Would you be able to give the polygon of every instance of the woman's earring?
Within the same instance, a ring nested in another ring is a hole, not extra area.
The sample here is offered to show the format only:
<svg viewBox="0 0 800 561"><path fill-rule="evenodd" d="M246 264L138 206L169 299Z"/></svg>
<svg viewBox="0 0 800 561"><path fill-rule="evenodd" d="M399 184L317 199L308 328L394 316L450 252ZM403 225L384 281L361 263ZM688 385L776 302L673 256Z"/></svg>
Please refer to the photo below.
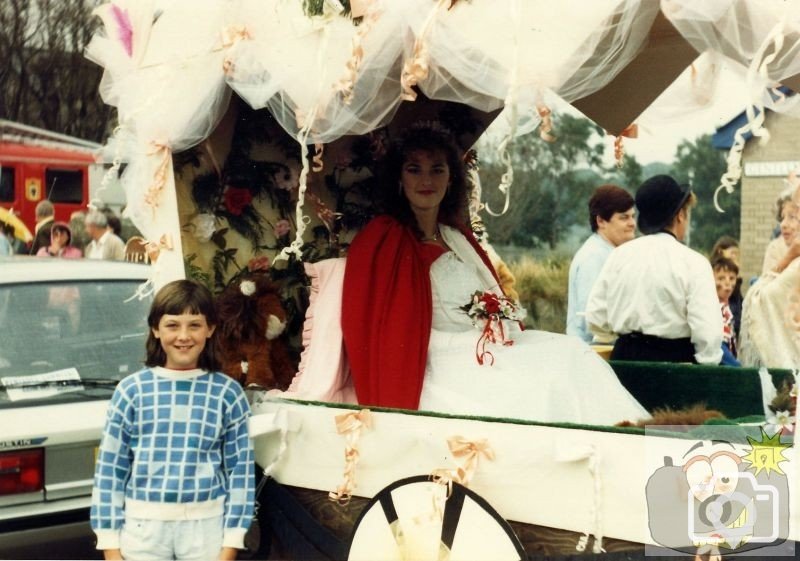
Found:
<svg viewBox="0 0 800 561"><path fill-rule="evenodd" d="M403 186L402 181L398 181L398 195L402 195L403 190Z"/></svg>

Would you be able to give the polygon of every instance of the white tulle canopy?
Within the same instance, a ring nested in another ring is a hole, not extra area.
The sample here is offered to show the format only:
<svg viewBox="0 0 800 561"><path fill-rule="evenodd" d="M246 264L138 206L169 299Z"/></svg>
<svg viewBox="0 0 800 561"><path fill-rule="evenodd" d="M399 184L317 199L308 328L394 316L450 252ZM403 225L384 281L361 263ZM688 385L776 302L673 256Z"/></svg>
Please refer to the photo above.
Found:
<svg viewBox="0 0 800 561"><path fill-rule="evenodd" d="M727 57L747 80L752 107L794 112L793 104L769 93L780 81L793 85L800 72L800 0L503 0L353 0L344 7L339 0L325 0L313 16L304 11L312 2L285 0L115 0L96 9L104 24L88 46L86 55L105 69L100 88L104 101L118 108L119 125L106 150L106 158L128 163L122 180L128 196L128 214L149 240L166 240L158 268L161 281L184 276L170 155L207 139L224 114L233 91L255 109L266 108L307 153L307 145L328 143L346 135L364 134L391 122L402 101L414 99L416 89L432 99L456 101L486 112L506 107L496 124L508 138L537 126L554 96L576 103L610 91L627 68L662 39L652 22L665 18L674 38L691 46L695 57L703 54L679 88L687 94L678 109L685 113L705 106L713 94L716 57ZM609 114L623 110L637 91L603 100ZM643 73L667 72L651 58ZM658 110L666 115L677 109L661 104ZM307 166L301 176L300 197L303 192ZM603 127L603 115L591 114Z"/></svg>

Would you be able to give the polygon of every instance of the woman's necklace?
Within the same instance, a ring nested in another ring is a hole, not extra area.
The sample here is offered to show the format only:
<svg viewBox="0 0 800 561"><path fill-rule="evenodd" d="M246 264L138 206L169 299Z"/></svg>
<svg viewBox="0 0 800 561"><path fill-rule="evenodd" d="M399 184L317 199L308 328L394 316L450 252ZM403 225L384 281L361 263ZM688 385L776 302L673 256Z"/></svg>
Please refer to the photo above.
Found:
<svg viewBox="0 0 800 561"><path fill-rule="evenodd" d="M425 242L432 241L439 241L441 235L438 226L435 232L429 237L422 236L421 241Z"/></svg>

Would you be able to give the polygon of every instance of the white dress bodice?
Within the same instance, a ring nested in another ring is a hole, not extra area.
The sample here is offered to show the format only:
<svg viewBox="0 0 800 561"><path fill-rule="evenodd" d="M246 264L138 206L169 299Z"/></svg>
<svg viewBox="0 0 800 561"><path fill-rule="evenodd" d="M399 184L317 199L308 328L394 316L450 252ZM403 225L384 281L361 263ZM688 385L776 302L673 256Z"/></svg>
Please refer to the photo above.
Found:
<svg viewBox="0 0 800 561"><path fill-rule="evenodd" d="M448 251L439 257L431 266L430 270L433 312L432 319L432 329L449 332L460 332L475 329L466 313L459 308L470 302L475 290L483 290L482 283L474 264L463 262L453 251Z"/></svg>

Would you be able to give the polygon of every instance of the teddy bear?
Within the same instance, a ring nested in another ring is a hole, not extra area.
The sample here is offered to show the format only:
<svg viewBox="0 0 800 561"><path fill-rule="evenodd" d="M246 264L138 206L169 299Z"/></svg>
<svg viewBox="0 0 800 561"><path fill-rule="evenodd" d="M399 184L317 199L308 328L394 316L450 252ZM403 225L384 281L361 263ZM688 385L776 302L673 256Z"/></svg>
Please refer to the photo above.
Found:
<svg viewBox="0 0 800 561"><path fill-rule="evenodd" d="M277 286L264 274L257 273L248 275L231 283L216 299L218 340L221 367L223 372L235 379L244 387L255 386L265 389L287 389L296 370L289 354L286 342L279 338L286 326L286 313L282 305Z"/></svg>

